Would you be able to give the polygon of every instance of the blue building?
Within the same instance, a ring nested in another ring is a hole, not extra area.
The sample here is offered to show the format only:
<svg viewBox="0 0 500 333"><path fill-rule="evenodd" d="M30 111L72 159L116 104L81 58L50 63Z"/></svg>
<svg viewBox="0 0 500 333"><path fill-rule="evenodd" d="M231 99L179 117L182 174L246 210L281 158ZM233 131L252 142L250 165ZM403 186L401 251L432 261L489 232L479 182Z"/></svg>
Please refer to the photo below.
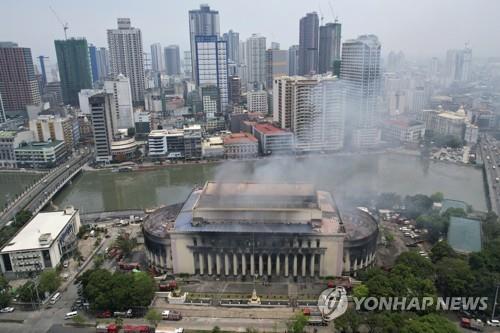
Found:
<svg viewBox="0 0 500 333"><path fill-rule="evenodd" d="M98 64L97 49L94 45L90 44L89 47L89 52L91 68L92 77L92 81L95 82L99 80L101 78L99 77Z"/></svg>

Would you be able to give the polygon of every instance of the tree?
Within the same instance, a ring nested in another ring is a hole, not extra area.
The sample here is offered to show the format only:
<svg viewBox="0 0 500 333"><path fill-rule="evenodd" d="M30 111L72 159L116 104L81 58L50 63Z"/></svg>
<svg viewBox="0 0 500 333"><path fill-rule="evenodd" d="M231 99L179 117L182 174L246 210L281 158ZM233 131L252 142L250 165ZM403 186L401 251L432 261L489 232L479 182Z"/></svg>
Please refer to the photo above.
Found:
<svg viewBox="0 0 500 333"><path fill-rule="evenodd" d="M365 297L366 297L369 295L369 291L368 287L364 284L359 284L353 288L353 296L359 299Z"/></svg>
<svg viewBox="0 0 500 333"><path fill-rule="evenodd" d="M122 252L124 256L124 257L128 257L137 244L137 242L135 238L131 239L123 235L119 235L116 240L115 242L115 246L119 248Z"/></svg>
<svg viewBox="0 0 500 333"><path fill-rule="evenodd" d="M420 215L427 213L432 207L433 203L432 199L425 195L419 194L412 196L406 196L404 200L404 204L406 209L405 214L410 218L416 218Z"/></svg>
<svg viewBox="0 0 500 333"><path fill-rule="evenodd" d="M409 319L406 323L400 330L401 333L459 333L459 331L454 324L444 317L436 314L430 314L410 320Z"/></svg>
<svg viewBox="0 0 500 333"><path fill-rule="evenodd" d="M0 275L0 308L3 308L9 305L11 300L10 285L9 287L8 281L5 277L4 275Z"/></svg>
<svg viewBox="0 0 500 333"><path fill-rule="evenodd" d="M162 320L162 317L160 313L154 309L149 309L145 316L145 318L149 323L155 327L157 327L158 323Z"/></svg>
<svg viewBox="0 0 500 333"><path fill-rule="evenodd" d="M84 324L86 320L85 320L84 316L83 318L80 314L77 314L76 316L72 318L72 321L76 324L80 325Z"/></svg>
<svg viewBox="0 0 500 333"><path fill-rule="evenodd" d="M287 322L287 326L288 332L293 333L302 333L308 321L307 317L301 312L300 312L296 314Z"/></svg>
<svg viewBox="0 0 500 333"><path fill-rule="evenodd" d="M23 227L25 223L31 219L32 215L33 214L29 211L25 210L22 210L15 214L15 223L14 221L13 225L18 228Z"/></svg>
<svg viewBox="0 0 500 333"><path fill-rule="evenodd" d="M122 327L123 325L123 318L119 317L116 317L114 321L115 323L118 327Z"/></svg>
<svg viewBox="0 0 500 333"><path fill-rule="evenodd" d="M433 263L435 263L439 261L444 258L455 258L457 255L455 251L453 249L448 243L448 242L443 240L435 244L432 248L430 252L430 257Z"/></svg>
<svg viewBox="0 0 500 333"><path fill-rule="evenodd" d="M465 260L458 258L444 258L436 263L436 271L437 275L436 282L436 286L445 297L453 297L458 295L464 297L471 295L471 291L470 287L474 281L474 275L468 264Z"/></svg>
<svg viewBox="0 0 500 333"><path fill-rule="evenodd" d="M433 193L430 197L433 202L442 202L444 198L444 194L441 192L437 192Z"/></svg>
<svg viewBox="0 0 500 333"><path fill-rule="evenodd" d="M104 254L100 253L96 255L94 259L94 267L96 268L100 268L103 264L105 259L104 258Z"/></svg>
<svg viewBox="0 0 500 333"><path fill-rule="evenodd" d="M339 330L341 331L339 332L357 332L358 327L359 327L362 322L362 318L357 311L353 310L352 308L348 308L346 312L341 316L335 319L335 328Z"/></svg>
<svg viewBox="0 0 500 333"><path fill-rule="evenodd" d="M25 283L17 289L18 298L23 302L31 302L37 299L37 296L34 282L30 280Z"/></svg>
<svg viewBox="0 0 500 333"><path fill-rule="evenodd" d="M58 274L54 269L44 270L40 275L39 282L39 289L41 293L46 293L44 292L52 293L56 291L59 287L62 281L60 276Z"/></svg>
<svg viewBox="0 0 500 333"><path fill-rule="evenodd" d="M220 327L218 326L214 326L211 331L213 333L220 333L221 331Z"/></svg>
<svg viewBox="0 0 500 333"><path fill-rule="evenodd" d="M442 214L448 221L451 216L460 217L466 217L467 215L467 214L464 209L460 208L450 207Z"/></svg>

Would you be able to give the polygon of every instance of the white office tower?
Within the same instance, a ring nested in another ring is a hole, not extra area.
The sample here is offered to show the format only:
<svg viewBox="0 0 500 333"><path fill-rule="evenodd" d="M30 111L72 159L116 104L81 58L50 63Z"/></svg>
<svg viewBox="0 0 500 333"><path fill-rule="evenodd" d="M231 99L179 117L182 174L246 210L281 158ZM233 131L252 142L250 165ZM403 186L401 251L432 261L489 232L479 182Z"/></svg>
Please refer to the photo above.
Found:
<svg viewBox="0 0 500 333"><path fill-rule="evenodd" d="M113 98L115 117L116 121L115 128L118 129L126 129L131 128L135 126L133 114L132 94L129 79L120 73L114 80L106 80L104 83L104 88L107 94L113 94Z"/></svg>
<svg viewBox="0 0 500 333"><path fill-rule="evenodd" d="M160 43L155 43L151 45L151 62L152 70L155 72L162 72L164 69L163 63L164 64L163 58L164 60L162 48Z"/></svg>
<svg viewBox="0 0 500 333"><path fill-rule="evenodd" d="M218 101L218 105L220 105L218 112L226 112L228 103L228 83L227 60L227 42L219 39L219 37L214 35L215 36L196 36L195 47L197 64L196 62L197 73L196 82L198 87L202 90L208 87L217 87Z"/></svg>
<svg viewBox="0 0 500 333"><path fill-rule="evenodd" d="M100 80L103 80L109 75L110 71L110 66L109 53L107 49L103 47L100 48L96 50L97 66L98 75Z"/></svg>
<svg viewBox="0 0 500 333"><path fill-rule="evenodd" d="M248 38L245 45L246 51L246 58L248 69L248 84L257 88L259 88L266 85L266 38L258 34L252 34L252 36Z"/></svg>
<svg viewBox="0 0 500 333"><path fill-rule="evenodd" d="M347 99L347 109L346 116L347 128L352 131L347 134L351 139L354 146L360 148L364 148L376 146L380 141L380 131L377 127L376 123L377 101L380 91L380 83L381 79L380 66L380 57L381 45L377 37L373 35L364 35L355 39L344 41L342 49L342 59L340 76L346 87Z"/></svg>
<svg viewBox="0 0 500 333"><path fill-rule="evenodd" d="M223 34L223 40L227 41L228 55L228 59L236 64L238 64L240 60L240 46L239 33L232 30L227 31L229 32Z"/></svg>
<svg viewBox="0 0 500 333"><path fill-rule="evenodd" d="M132 94L132 98L133 102L144 102L145 78L143 52L142 37L140 29L131 27L131 23L129 18L118 18L118 29L109 29L107 33L109 49L110 63L110 71L113 77L122 74L130 79L130 83Z"/></svg>
<svg viewBox="0 0 500 333"><path fill-rule="evenodd" d="M344 144L345 114L345 89L340 80L334 76L316 76L304 77L296 76L292 77L286 76L274 79L273 88L273 121L278 123L280 127L291 131L295 134L296 149L303 152L318 151L330 151L342 149Z"/></svg>
<svg viewBox="0 0 500 333"><path fill-rule="evenodd" d="M466 47L466 48L459 50L448 50L446 57L446 84L450 84L454 82L465 82L469 81L471 73L472 50Z"/></svg>
<svg viewBox="0 0 500 333"><path fill-rule="evenodd" d="M201 4L199 10L189 10L189 22L191 55L192 71L192 75L193 81L197 81L196 63L197 65L196 56L196 51L195 36L220 36L219 15L218 11L211 10L209 6L205 4Z"/></svg>

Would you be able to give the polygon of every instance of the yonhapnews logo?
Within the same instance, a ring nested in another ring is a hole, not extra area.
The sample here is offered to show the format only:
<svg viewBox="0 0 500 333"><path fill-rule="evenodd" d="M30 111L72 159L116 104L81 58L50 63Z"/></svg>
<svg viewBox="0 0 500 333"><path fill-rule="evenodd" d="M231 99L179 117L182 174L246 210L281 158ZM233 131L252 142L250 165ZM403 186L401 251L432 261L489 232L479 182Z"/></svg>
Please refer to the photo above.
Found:
<svg viewBox="0 0 500 333"><path fill-rule="evenodd" d="M325 289L320 295L318 299L318 307L323 319L326 321L330 321L337 318L343 314L347 311L348 303L347 293L344 287L338 286L339 287Z"/></svg>

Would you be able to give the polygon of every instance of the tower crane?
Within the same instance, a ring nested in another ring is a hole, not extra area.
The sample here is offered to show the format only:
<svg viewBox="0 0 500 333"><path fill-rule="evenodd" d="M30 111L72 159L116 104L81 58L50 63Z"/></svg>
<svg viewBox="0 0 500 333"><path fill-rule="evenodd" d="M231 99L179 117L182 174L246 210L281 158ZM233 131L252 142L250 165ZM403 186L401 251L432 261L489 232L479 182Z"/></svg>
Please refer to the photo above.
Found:
<svg viewBox="0 0 500 333"><path fill-rule="evenodd" d="M65 39L67 39L67 31L69 28L68 23L63 22L54 9L50 6L49 7L56 18L62 26L64 31Z"/></svg>

